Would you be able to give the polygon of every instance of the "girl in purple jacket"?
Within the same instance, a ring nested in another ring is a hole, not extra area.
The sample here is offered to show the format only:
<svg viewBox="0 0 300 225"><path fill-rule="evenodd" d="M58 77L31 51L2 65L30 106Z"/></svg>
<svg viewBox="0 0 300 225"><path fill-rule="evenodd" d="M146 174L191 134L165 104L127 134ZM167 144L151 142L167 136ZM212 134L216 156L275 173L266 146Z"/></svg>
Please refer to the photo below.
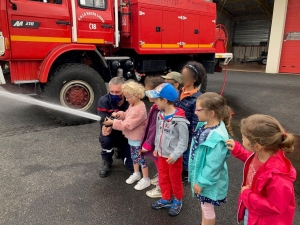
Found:
<svg viewBox="0 0 300 225"><path fill-rule="evenodd" d="M156 166L157 168L158 164L158 158L153 155L154 146L156 131L156 121L157 115L159 111L156 104L153 104L148 114L148 119L145 128L144 134L141 143L141 150L144 155L145 156L152 159ZM146 90L150 90L154 89L159 85L163 83L164 83L164 79L162 77L158 76L147 76L145 79L145 86ZM158 184L158 175L157 175L151 180L151 184L155 185L157 186L153 189L146 192L146 195L151 198L161 198L162 196L160 188ZM154 102L154 99L149 98L149 102Z"/></svg>

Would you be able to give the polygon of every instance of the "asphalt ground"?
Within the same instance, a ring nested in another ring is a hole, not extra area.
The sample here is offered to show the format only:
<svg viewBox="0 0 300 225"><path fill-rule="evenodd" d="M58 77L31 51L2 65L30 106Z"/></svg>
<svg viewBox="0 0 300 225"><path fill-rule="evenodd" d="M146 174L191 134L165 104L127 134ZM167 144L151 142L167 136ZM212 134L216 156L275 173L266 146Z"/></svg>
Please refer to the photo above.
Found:
<svg viewBox="0 0 300 225"><path fill-rule="evenodd" d="M100 153L100 146L98 142L99 124L95 123L70 127L62 127L51 120L42 108L0 98L0 224L65 224L86 224L135 225L144 224L159 225L163 224L182 225L189 225L200 224L200 206L197 200L192 198L189 186L185 186L185 195L181 214L175 218L169 217L166 210L152 210L150 206L154 200L147 197L144 191L137 191L133 189L133 185L128 185L124 182L130 174L126 171L120 160L114 160L113 171L109 177L103 179L98 177L98 170L101 164ZM236 139L240 140L239 127L239 119L255 113L262 113L275 116L287 130L296 134L300 134L299 103L300 76L286 75L271 75L259 73L234 72L230 71L228 75L227 84L224 95L228 100L229 105L234 109L233 125ZM231 225L236 224L236 204L242 178L242 172L243 164L232 156L228 161L230 181L227 203L216 209L217 219L217 225ZM223 81L223 74L216 73L209 76L208 91L220 92ZM299 208L300 186L298 177L295 187L298 202L294 224L300 224L300 212ZM296 149L290 157L295 167L300 171L300 150L298 145ZM150 175L154 176L155 172L153 163L149 161Z"/></svg>

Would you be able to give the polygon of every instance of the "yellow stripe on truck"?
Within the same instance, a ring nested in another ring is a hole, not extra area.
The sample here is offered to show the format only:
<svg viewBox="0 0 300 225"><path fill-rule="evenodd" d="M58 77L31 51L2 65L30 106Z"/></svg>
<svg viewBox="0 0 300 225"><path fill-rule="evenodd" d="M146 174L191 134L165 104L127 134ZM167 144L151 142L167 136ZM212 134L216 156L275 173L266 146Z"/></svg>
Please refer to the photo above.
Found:
<svg viewBox="0 0 300 225"><path fill-rule="evenodd" d="M71 42L71 38L52 37L48 37L34 36L22 36L12 35L10 36L11 40L12 41L29 42L56 42L65 43L69 43Z"/></svg>
<svg viewBox="0 0 300 225"><path fill-rule="evenodd" d="M105 40L104 39L100 39L84 38L78 38L77 41L79 43L84 43L99 44L104 44L105 42Z"/></svg>
<svg viewBox="0 0 300 225"><path fill-rule="evenodd" d="M179 48L179 45L177 44L162 44L162 48Z"/></svg>

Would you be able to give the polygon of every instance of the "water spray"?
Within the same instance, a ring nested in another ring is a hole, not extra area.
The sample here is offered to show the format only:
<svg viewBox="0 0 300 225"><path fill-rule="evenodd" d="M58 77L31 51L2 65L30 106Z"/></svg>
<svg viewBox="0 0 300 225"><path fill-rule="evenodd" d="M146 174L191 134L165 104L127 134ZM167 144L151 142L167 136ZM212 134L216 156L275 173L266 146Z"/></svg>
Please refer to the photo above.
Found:
<svg viewBox="0 0 300 225"><path fill-rule="evenodd" d="M82 111L75 109L65 107L42 101L20 94L15 94L8 92L4 91L0 91L0 97L4 97L10 99L16 100L22 102L28 103L30 104L39 106L47 108L66 113L82 117L97 121L99 122L102 121L100 116Z"/></svg>

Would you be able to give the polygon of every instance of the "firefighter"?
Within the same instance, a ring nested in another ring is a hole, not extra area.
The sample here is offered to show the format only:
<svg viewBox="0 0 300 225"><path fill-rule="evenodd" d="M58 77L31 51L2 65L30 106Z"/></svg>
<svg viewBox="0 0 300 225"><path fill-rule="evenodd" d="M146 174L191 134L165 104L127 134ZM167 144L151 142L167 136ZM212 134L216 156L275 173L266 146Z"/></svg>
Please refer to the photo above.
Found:
<svg viewBox="0 0 300 225"><path fill-rule="evenodd" d="M106 126L100 121L100 135L99 140L101 144L102 149L101 154L103 162L101 169L100 167L99 175L101 178L105 178L110 174L111 170L111 166L113 162L113 158L112 158L117 148L119 151L120 157L123 161L124 164L129 171L133 173L133 168L130 151L130 147L127 140L124 136L121 131L115 130L112 129L112 126ZM102 118L111 117L112 113L120 111L126 111L129 106L129 104L125 99L122 93L121 86L125 82L124 78L119 77L115 77L110 80L108 87L109 89L109 93L101 97L98 102L98 109L97 107L98 115Z"/></svg>

